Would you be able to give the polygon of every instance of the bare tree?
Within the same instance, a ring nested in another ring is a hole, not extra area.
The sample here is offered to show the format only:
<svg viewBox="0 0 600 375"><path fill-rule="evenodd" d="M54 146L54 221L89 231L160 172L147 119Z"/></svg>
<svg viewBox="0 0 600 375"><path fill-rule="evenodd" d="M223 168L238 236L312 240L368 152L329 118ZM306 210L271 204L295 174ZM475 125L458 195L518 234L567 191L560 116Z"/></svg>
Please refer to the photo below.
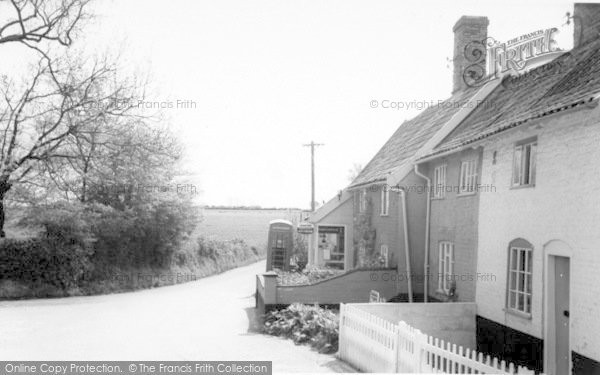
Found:
<svg viewBox="0 0 600 375"><path fill-rule="evenodd" d="M129 108L110 104L129 94L120 86L114 87L113 83L116 72L116 68L105 60L94 61L88 64L83 64L79 61L66 60L55 64L48 64L43 56L35 68L31 77L21 85L5 78L0 83L0 153L0 236L4 236L4 197L15 183L21 183L38 170L40 165L49 163L54 160L72 158L73 154L68 146L73 139L80 136L87 125L123 116Z"/></svg>
<svg viewBox="0 0 600 375"><path fill-rule="evenodd" d="M0 0L0 44L13 42L25 44L29 46L45 41L66 46L71 45L73 36L82 20L90 16L85 12L90 0Z"/></svg>
<svg viewBox="0 0 600 375"><path fill-rule="evenodd" d="M27 112L32 104L43 100L46 95L50 98L56 95L49 94L37 94L37 89L42 83L47 73L52 71L51 57L39 46L43 42L47 42L48 46L56 44L64 46L70 46L81 21L89 16L85 11L90 0L0 0L0 45L12 43L20 43L39 52L43 57L47 69L38 69L28 87L18 97L12 90L12 83L4 79L2 83L2 92L5 106L0 107L0 126L4 127L1 141L2 145L0 164L0 237L4 237L4 197L15 181L24 178L31 170L30 162L39 158L45 158L55 153L62 143L62 139L71 134L59 135L59 124L70 120L68 114L71 107L68 103L69 89L62 93L65 101L60 110L56 127L48 124L42 125L50 116L50 107L37 118L43 123L37 125L41 131L33 145L21 145L17 139L19 134L29 136L22 128L24 123L31 122L32 118ZM20 177L14 177L15 173L21 173Z"/></svg>

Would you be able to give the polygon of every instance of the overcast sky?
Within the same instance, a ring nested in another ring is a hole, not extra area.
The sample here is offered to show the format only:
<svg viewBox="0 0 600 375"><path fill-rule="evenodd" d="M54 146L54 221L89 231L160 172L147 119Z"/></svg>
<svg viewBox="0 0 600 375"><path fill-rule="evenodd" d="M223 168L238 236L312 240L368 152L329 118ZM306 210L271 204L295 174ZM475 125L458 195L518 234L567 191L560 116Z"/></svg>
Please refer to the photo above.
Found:
<svg viewBox="0 0 600 375"><path fill-rule="evenodd" d="M187 0L99 0L98 17L80 42L101 49L120 49L126 64L142 71L151 70L156 93L147 100L173 103L168 113L187 147L186 164L201 192L199 201L206 204L253 205L308 208L310 200L310 152L301 145L313 140L326 145L317 149L316 196L318 201L328 200L348 184L349 171L355 163L365 165L403 121L416 115L419 111L371 108L370 101L420 102L447 98L451 91L452 71L447 59L452 58L453 38L452 27L461 15L486 15L490 21L488 36L503 41L540 29L556 27L561 31L556 38L559 48L570 49L572 45L572 26L566 26L565 12L572 11L573 3L565 1L366 1L337 0L319 1L277 0L267 1L229 0L209 1ZM188 108L176 108L178 101L189 101Z"/></svg>

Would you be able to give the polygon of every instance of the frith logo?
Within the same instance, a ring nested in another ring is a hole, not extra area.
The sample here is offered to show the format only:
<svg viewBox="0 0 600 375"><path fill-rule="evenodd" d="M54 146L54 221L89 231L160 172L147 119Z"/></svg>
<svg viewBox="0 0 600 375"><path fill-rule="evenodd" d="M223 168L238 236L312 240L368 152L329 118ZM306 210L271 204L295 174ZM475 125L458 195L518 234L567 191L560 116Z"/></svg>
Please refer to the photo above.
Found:
<svg viewBox="0 0 600 375"><path fill-rule="evenodd" d="M498 78L502 73L512 69L519 71L525 69L528 63L535 59L560 50L556 45L556 41L553 38L553 34L557 32L557 27L545 30L541 30L512 39L505 43L493 43L489 46L488 50L489 72L494 78Z"/></svg>
<svg viewBox="0 0 600 375"><path fill-rule="evenodd" d="M534 32L522 35L506 42L502 43L490 37L482 41L475 41L467 44L464 52L465 56L472 64L467 67L463 73L463 78L466 84L472 87L480 86L491 80L498 78L503 74L510 70L521 71L538 59L553 52L562 51L556 45L554 38L554 34L559 31L557 28L551 28L544 30L538 30ZM483 59L487 54L487 73L483 63Z"/></svg>

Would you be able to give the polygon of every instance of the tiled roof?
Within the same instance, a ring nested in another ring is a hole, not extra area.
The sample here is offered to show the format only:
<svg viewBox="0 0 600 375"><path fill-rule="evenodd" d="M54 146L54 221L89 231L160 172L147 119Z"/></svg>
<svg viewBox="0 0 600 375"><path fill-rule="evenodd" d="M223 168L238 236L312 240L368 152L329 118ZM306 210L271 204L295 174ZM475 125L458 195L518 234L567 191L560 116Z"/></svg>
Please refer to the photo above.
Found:
<svg viewBox="0 0 600 375"><path fill-rule="evenodd" d="M430 140L439 129L457 112L461 109L461 105L469 100L478 90L472 88L463 91L459 91L439 105L435 102L411 120L405 121L359 174L351 184L351 187L382 181L408 161L426 142Z"/></svg>
<svg viewBox="0 0 600 375"><path fill-rule="evenodd" d="M450 151L538 118L589 102L600 92L600 39L563 54L551 62L512 79L508 77L487 97L483 105L480 105L426 157Z"/></svg>

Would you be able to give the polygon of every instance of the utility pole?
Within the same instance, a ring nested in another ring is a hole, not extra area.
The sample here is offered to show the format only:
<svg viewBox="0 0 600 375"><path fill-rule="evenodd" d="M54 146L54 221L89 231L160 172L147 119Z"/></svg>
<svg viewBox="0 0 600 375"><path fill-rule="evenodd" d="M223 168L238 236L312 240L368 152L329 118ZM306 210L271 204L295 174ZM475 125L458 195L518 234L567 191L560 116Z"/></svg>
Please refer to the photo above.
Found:
<svg viewBox="0 0 600 375"><path fill-rule="evenodd" d="M315 143L312 140L310 144L305 144L302 146L306 147L310 147L311 149L311 212L315 212L315 164L314 159L315 161L314 155L315 147L322 146L325 144L321 144Z"/></svg>

